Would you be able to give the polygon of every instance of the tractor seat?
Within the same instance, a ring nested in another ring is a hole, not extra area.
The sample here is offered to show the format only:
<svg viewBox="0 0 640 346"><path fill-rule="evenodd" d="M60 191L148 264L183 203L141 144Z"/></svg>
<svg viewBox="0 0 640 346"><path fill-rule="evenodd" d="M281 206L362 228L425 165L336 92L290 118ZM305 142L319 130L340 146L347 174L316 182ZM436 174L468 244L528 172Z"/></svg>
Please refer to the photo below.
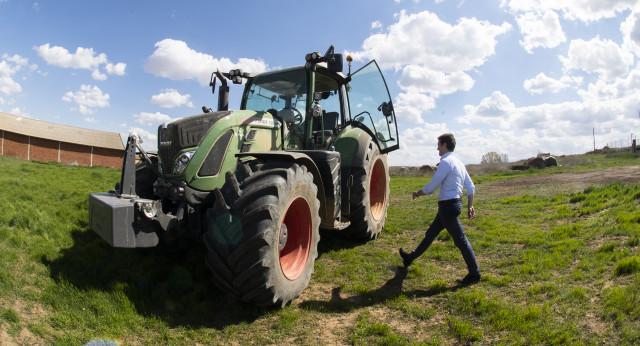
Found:
<svg viewBox="0 0 640 346"><path fill-rule="evenodd" d="M339 116L338 112L323 112L323 117L322 117L325 133L329 133L330 136L333 132L337 126L337 121ZM314 132L323 130L319 119L314 119L314 123L313 130Z"/></svg>

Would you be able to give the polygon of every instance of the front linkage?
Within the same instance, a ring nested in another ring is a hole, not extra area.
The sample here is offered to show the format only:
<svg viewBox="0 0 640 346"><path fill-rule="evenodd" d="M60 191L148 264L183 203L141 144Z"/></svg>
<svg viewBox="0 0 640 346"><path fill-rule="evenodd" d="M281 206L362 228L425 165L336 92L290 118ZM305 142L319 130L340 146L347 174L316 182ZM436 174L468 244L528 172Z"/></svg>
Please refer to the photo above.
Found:
<svg viewBox="0 0 640 346"><path fill-rule="evenodd" d="M162 201L145 198L139 195L136 183L136 174L143 169L151 170L151 176L159 177L158 167L151 156L141 148L138 134L131 134L128 138L122 170L120 183L116 184L115 190L111 190L107 192L90 194L89 209L89 221L90 227L112 246L129 248L142 247L153 247L158 245L159 239L157 232L158 226L167 233L179 228L180 222L184 219L188 204L184 201L185 189L181 184L160 179L155 182L145 181L146 184L153 184L155 190L159 191L158 195L170 196L175 200L181 200L171 212L165 212L162 206ZM142 161L136 165L136 150L139 151Z"/></svg>

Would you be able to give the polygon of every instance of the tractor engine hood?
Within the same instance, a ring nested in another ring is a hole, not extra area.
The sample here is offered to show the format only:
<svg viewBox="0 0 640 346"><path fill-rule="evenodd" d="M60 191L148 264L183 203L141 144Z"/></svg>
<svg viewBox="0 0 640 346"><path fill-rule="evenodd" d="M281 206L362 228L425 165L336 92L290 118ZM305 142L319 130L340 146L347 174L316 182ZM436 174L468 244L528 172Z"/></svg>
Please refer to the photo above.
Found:
<svg viewBox="0 0 640 346"><path fill-rule="evenodd" d="M231 114L231 111L217 111L219 112L206 113L177 120L167 124L160 125L158 129L158 154L162 163L164 172L171 172L171 163L175 155L182 150L188 148L197 146L210 129L213 126L221 119Z"/></svg>

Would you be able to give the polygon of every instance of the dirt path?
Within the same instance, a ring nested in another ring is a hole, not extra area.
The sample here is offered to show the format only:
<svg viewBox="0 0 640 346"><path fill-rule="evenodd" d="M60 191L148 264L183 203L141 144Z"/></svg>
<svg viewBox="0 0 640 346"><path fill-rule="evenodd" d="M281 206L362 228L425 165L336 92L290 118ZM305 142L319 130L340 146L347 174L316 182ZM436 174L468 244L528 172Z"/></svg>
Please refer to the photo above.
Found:
<svg viewBox="0 0 640 346"><path fill-rule="evenodd" d="M535 185L539 185L543 188L552 189L557 193L579 192L590 185L606 184L619 181L629 184L634 184L640 182L640 164L633 166L626 166L614 167L602 170L552 174L537 176L524 177L497 181L487 184L486 188L491 188L494 193L516 194L525 188L531 188Z"/></svg>

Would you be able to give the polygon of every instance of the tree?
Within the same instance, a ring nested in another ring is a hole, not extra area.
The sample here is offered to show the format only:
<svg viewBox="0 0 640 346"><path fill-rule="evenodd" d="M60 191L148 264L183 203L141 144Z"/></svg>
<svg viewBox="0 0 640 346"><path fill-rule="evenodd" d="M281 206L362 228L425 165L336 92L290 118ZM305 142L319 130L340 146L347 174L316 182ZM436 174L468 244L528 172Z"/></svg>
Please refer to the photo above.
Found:
<svg viewBox="0 0 640 346"><path fill-rule="evenodd" d="M491 164L508 163L508 158L507 154L501 153L503 154L499 154L495 152L488 152L482 156L481 163L482 164Z"/></svg>

